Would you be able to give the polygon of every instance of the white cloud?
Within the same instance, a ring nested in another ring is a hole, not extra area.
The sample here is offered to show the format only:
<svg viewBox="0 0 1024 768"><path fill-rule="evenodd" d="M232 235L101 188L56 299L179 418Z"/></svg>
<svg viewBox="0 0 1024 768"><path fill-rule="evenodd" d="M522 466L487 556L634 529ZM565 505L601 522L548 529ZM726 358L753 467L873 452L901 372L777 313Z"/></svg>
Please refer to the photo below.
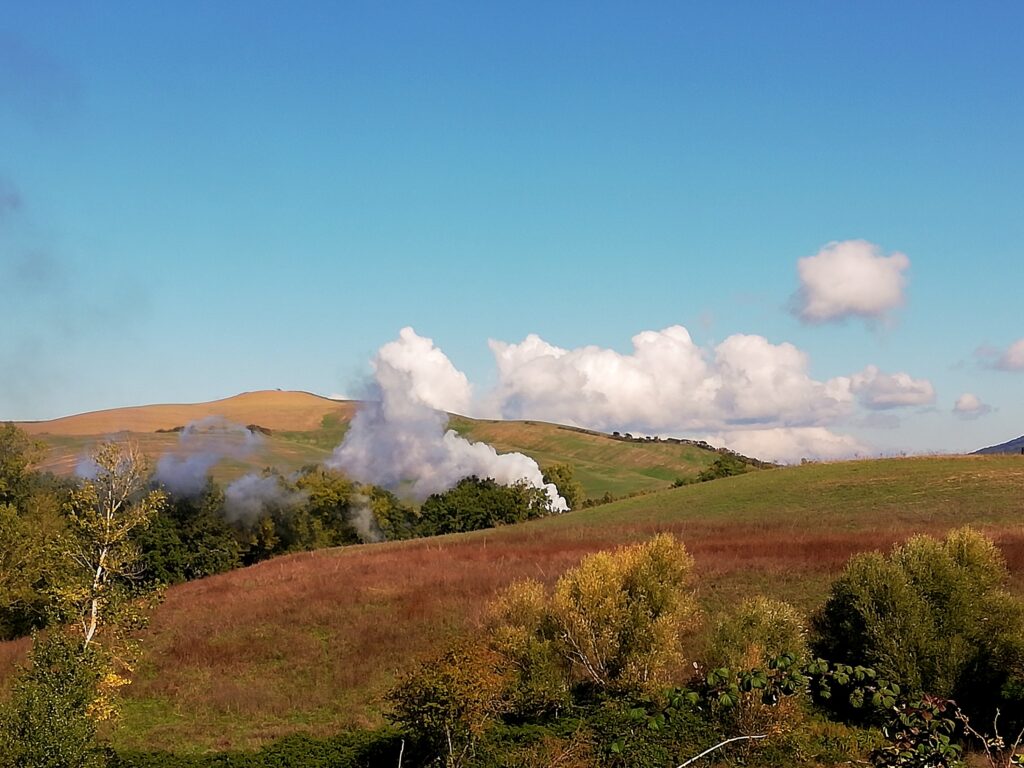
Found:
<svg viewBox="0 0 1024 768"><path fill-rule="evenodd" d="M592 346L568 350L553 346L534 334L518 344L490 341L498 365L499 383L491 405L502 417L547 420L605 430L618 429L648 433L717 430L737 426L808 426L826 423L848 413L852 403L849 379L842 377L822 382L809 377L807 355L789 343L775 344L757 335L732 335L710 351L695 345L685 327L673 326L660 331L645 331L633 337L632 355Z"/></svg>
<svg viewBox="0 0 1024 768"><path fill-rule="evenodd" d="M472 400L472 389L465 374L458 370L441 350L434 345L432 339L419 336L410 326L400 330L399 338L381 347L373 363L375 377L378 385L385 391L400 390L406 394L401 398L394 398L391 405L396 408L408 406L424 405L436 410L460 413L465 413L470 409Z"/></svg>
<svg viewBox="0 0 1024 768"><path fill-rule="evenodd" d="M886 257L878 246L863 239L828 243L816 255L799 259L798 266L800 288L794 299L796 313L805 322L817 323L840 320L853 316L874 319L884 318L888 312L903 305L906 279L903 273L910 267L910 259L904 254L897 251Z"/></svg>
<svg viewBox="0 0 1024 768"><path fill-rule="evenodd" d="M992 411L992 407L984 403L973 393L965 392L958 397L953 408L953 412L960 417L966 419L975 419L988 414Z"/></svg>
<svg viewBox="0 0 1024 768"><path fill-rule="evenodd" d="M1000 355L998 359L995 363L995 367L1002 370L1011 371L1024 371L1024 337L1014 342L1004 351Z"/></svg>
<svg viewBox="0 0 1024 768"><path fill-rule="evenodd" d="M882 373L876 366L871 365L851 377L851 390L865 407L874 410L882 410L900 407L932 404L935 400L934 386L926 379L914 379L909 374L901 372L890 374Z"/></svg>
<svg viewBox="0 0 1024 768"><path fill-rule="evenodd" d="M798 463L802 458L817 459L845 459L869 453L870 449L851 436L837 434L824 427L801 427L797 428L779 428L756 430L735 430L706 437L708 443L720 445L742 454L781 463Z"/></svg>

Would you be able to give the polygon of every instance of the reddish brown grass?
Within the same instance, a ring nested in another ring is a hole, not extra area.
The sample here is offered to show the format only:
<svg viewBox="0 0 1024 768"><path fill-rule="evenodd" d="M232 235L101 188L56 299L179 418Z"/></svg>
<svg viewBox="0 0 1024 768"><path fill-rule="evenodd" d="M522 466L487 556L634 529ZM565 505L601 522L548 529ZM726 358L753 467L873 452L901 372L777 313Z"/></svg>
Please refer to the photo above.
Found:
<svg viewBox="0 0 1024 768"><path fill-rule="evenodd" d="M383 694L400 674L457 634L472 630L493 594L514 580L533 577L549 585L587 554L669 531L683 540L695 559L694 586L708 616L741 598L759 593L789 601L808 612L821 602L830 581L855 552L888 548L919 531L940 535L966 518L973 519L978 496L972 487L918 515L857 511L801 512L742 516L698 509L688 488L658 501L671 511L647 514L648 502L476 534L297 554L171 589L144 637L145 655L118 739L125 746L218 748L252 746L298 729L323 734L345 727L379 723L384 705ZM1016 588L1024 592L1024 529L1010 509L998 523L980 526L1002 547ZM22 644L0 644L0 675L28 647ZM710 484L701 494L725 493L729 486Z"/></svg>

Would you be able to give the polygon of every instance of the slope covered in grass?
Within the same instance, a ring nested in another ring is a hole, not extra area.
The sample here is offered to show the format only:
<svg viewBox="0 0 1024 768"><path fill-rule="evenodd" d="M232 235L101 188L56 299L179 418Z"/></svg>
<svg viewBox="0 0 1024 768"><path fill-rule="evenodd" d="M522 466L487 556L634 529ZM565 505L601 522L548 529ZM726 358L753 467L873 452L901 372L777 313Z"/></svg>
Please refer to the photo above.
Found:
<svg viewBox="0 0 1024 768"><path fill-rule="evenodd" d="M819 603L830 580L854 552L890 546L916 532L940 533L968 522L996 537L1018 582L1024 574L1024 459L1012 456L896 459L801 466L749 474L652 494L521 525L455 536L297 554L171 589L145 637L145 655L116 740L120 745L188 749L215 749L256 745L297 730L325 734L342 728L380 722L384 692L400 673L453 635L470 631L495 591L515 579L531 577L550 583L587 553L671 531L681 538L696 558L696 593L708 616L742 597L760 593L788 600L806 612ZM25 646L0 646L0 663L8 664Z"/></svg>
<svg viewBox="0 0 1024 768"><path fill-rule="evenodd" d="M178 448L178 433L168 431L214 415L236 424L258 426L269 432L252 452L221 461L213 469L214 478L223 483L269 466L286 473L308 464L324 462L341 441L359 403L352 401L336 401L303 392L263 391L203 404L142 406L89 413L43 422L26 422L19 425L48 444L49 452L40 468L68 475L96 443L116 434L132 437L151 458ZM607 493L619 496L666 487L679 478L693 478L719 455L713 451L682 443L619 440L607 435L538 422L481 421L455 416L449 425L469 440L489 442L501 452L522 451L543 466L558 462L572 463L587 495L595 498Z"/></svg>

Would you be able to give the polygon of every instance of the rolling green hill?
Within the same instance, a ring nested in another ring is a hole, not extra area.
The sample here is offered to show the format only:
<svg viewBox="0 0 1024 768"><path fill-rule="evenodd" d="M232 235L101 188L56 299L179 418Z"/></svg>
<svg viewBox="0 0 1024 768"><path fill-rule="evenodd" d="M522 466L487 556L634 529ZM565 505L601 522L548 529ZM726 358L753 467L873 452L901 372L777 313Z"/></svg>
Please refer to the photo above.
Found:
<svg viewBox="0 0 1024 768"><path fill-rule="evenodd" d="M303 392L264 391L248 393L208 403L181 405L156 405L100 411L43 422L25 422L18 425L45 442L50 449L40 468L68 475L95 444L114 435L130 436L151 458L176 449L180 438L173 430L200 419L217 416L239 425L257 425L268 433L249 454L223 460L214 467L213 476L222 483L270 465L286 473L306 465L325 461L340 442L359 403L352 401L336 401ZM621 496L666 487L679 478L693 478L719 455L714 450L676 441L625 440L598 433L539 422L481 421L453 415L450 426L469 440L489 442L502 452L521 451L544 465L566 461L572 463L588 497L599 497L606 493Z"/></svg>
<svg viewBox="0 0 1024 768"><path fill-rule="evenodd" d="M807 612L820 601L830 580L854 552L887 547L916 532L938 533L968 522L993 536L1003 550L1020 591L1024 572L1024 462L1018 455L881 460L807 465L754 473L651 494L525 524L461 535L297 554L171 589L144 638L145 655L115 739L120 746L208 749L253 746L299 730L320 734L380 722L384 692L401 672L455 634L471 631L494 592L511 581L529 576L550 583L587 553L670 530L683 540L696 559L696 595L708 616L741 597L761 593L788 600ZM6 664L24 650L24 643L0 645L0 664Z"/></svg>

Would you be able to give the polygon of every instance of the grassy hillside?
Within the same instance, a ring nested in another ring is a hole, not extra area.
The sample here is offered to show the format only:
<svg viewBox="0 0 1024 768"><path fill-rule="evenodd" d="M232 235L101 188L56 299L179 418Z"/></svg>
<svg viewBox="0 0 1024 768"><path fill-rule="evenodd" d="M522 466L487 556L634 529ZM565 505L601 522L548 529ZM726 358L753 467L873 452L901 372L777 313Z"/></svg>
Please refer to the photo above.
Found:
<svg viewBox="0 0 1024 768"><path fill-rule="evenodd" d="M180 437L170 430L210 416L218 416L236 424L261 426L270 432L250 454L222 461L214 469L214 477L222 483L271 465L285 473L327 459L341 440L358 404L352 401L336 401L303 392L263 391L203 404L142 406L89 413L43 422L26 422L18 425L44 441L51 448L40 468L68 475L96 443L114 434L128 434L151 458L176 448ZM717 453L691 445L663 442L631 442L596 433L537 422L480 421L454 416L450 426L471 440L489 442L502 452L521 451L544 465L565 460L573 464L588 496L599 497L608 492L617 496L666 487L676 479L693 477L715 459Z"/></svg>
<svg viewBox="0 0 1024 768"><path fill-rule="evenodd" d="M1018 456L897 459L810 465L754 473L652 494L526 524L463 535L293 555L170 590L145 637L145 657L116 740L121 745L194 749L252 746L297 730L321 733L380 721L383 693L399 673L454 634L470 630L494 592L514 579L533 577L549 583L586 553L672 530L696 556L696 592L708 615L741 597L761 593L784 598L809 611L820 601L830 580L854 552L891 545L916 532L938 533L967 522L992 534L1003 549L1020 589L1024 571L1024 461ZM25 648L23 644L0 646L0 664L6 664Z"/></svg>

